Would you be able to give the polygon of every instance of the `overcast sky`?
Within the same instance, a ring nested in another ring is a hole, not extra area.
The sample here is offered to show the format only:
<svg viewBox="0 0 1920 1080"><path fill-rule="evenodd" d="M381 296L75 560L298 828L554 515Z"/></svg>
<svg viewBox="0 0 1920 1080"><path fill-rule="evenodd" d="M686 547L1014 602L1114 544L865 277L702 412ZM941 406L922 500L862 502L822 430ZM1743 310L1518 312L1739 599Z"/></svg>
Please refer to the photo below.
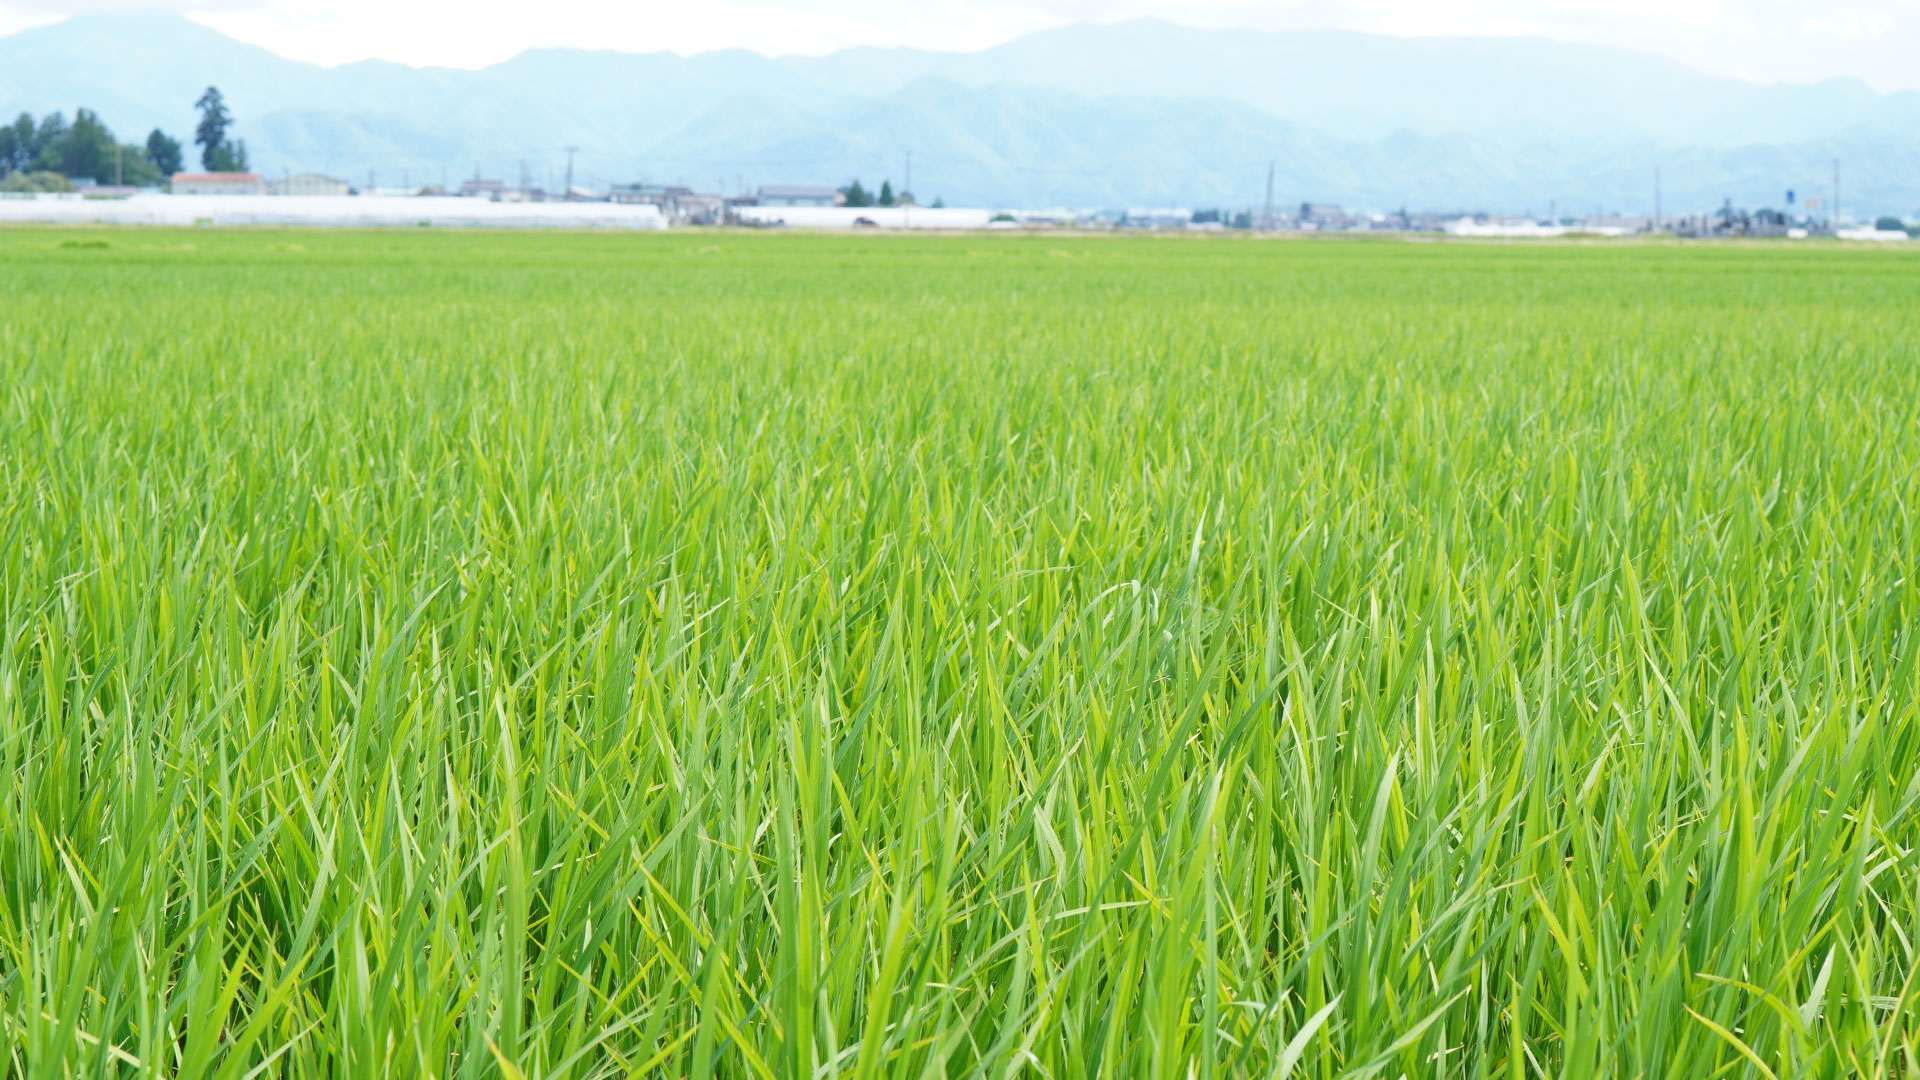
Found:
<svg viewBox="0 0 1920 1080"><path fill-rule="evenodd" d="M1275 29L1344 28L1400 35L1537 35L1659 52L1704 70L1757 81L1810 81L1838 75L1856 76L1883 90L1920 89L1920 0L1237 0L560 0L538 4L519 0L0 0L0 35L84 11L162 10L183 12L212 27L286 56L326 64L376 57L417 65L483 66L539 45L689 53L736 46L771 54L820 53L855 45L906 45L949 50L977 50L1037 29L1081 21L1112 21L1148 14L1195 26Z"/></svg>

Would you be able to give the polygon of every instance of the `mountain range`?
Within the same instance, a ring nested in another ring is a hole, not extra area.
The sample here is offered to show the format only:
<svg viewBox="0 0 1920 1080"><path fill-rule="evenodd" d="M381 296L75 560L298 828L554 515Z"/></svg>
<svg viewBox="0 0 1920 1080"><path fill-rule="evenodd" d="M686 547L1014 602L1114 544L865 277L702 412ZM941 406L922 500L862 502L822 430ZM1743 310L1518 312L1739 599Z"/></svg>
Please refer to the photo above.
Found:
<svg viewBox="0 0 1920 1080"><path fill-rule="evenodd" d="M1333 201L1355 208L1648 213L1659 168L1668 213L1704 211L1721 205L1781 206L1789 189L1830 198L1835 159L1842 164L1842 205L1859 214L1920 215L1920 92L1881 93L1854 79L1764 86L1702 74L1665 58L1623 50L1524 38L1397 38L1353 32L1203 31L1151 20L1061 27L974 53L860 47L821 57L768 57L737 50L687 56L541 48L475 71L365 61L329 68L288 60L175 15L84 15L0 39L0 115L91 107L128 142L156 126L189 142L194 101L209 83L221 87L259 171L320 171L382 186L452 181L474 174L555 186L574 146L576 183L647 180L729 191L775 182L904 184L908 153L919 198L986 206L1260 206L1272 166L1275 205Z"/></svg>

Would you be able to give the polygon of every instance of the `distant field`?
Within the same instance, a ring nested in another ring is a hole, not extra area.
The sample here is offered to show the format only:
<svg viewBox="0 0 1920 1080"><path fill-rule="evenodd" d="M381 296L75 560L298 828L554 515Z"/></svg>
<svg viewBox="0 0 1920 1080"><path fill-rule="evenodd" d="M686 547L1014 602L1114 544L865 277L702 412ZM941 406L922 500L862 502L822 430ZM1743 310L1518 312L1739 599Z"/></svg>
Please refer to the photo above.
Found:
<svg viewBox="0 0 1920 1080"><path fill-rule="evenodd" d="M1920 255L1830 247L1535 246L1231 240L25 230L0 237L0 1077L446 1077L1708 1077L1920 1075Z"/></svg>

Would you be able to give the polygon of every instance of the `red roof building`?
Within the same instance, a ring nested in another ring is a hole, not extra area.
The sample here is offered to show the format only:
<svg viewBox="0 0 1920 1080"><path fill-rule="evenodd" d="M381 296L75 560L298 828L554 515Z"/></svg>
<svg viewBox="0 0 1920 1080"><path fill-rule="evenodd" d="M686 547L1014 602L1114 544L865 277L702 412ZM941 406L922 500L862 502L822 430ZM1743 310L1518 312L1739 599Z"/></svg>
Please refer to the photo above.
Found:
<svg viewBox="0 0 1920 1080"><path fill-rule="evenodd" d="M231 172L197 173L180 172L173 175L171 182L171 192L176 195L266 195L266 186L262 177L253 173Z"/></svg>

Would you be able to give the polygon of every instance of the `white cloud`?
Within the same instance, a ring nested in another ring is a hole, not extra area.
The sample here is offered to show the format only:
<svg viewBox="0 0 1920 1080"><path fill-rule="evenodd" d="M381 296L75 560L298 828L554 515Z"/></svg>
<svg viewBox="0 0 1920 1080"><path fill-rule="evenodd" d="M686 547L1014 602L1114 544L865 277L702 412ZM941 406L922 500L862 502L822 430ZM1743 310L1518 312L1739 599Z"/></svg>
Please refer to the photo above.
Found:
<svg viewBox="0 0 1920 1080"><path fill-rule="evenodd" d="M1800 81L1851 74L1883 89L1920 88L1920 9L1914 0L1864 0L1840 7L1817 0L923 0L566 0L544 5L488 0L0 0L0 34L82 11L173 10L286 56L328 64L375 57L418 65L483 66L531 47L564 46L687 53L734 47L774 54L816 54L856 45L903 45L952 50L980 49L1049 25L1155 16L1196 26L1271 29L1342 28L1402 35L1534 35L1660 52L1707 71L1759 80Z"/></svg>
<svg viewBox="0 0 1920 1080"><path fill-rule="evenodd" d="M1875 39L1887 37L1897 24L1892 17L1883 13L1872 13L1862 14L1854 9L1836 9L1827 17L1809 17L1805 23L1806 28L1814 33L1849 39Z"/></svg>
<svg viewBox="0 0 1920 1080"><path fill-rule="evenodd" d="M0 5L0 36L7 36L26 30L60 21L62 16L50 13L38 13L22 9L11 9Z"/></svg>

